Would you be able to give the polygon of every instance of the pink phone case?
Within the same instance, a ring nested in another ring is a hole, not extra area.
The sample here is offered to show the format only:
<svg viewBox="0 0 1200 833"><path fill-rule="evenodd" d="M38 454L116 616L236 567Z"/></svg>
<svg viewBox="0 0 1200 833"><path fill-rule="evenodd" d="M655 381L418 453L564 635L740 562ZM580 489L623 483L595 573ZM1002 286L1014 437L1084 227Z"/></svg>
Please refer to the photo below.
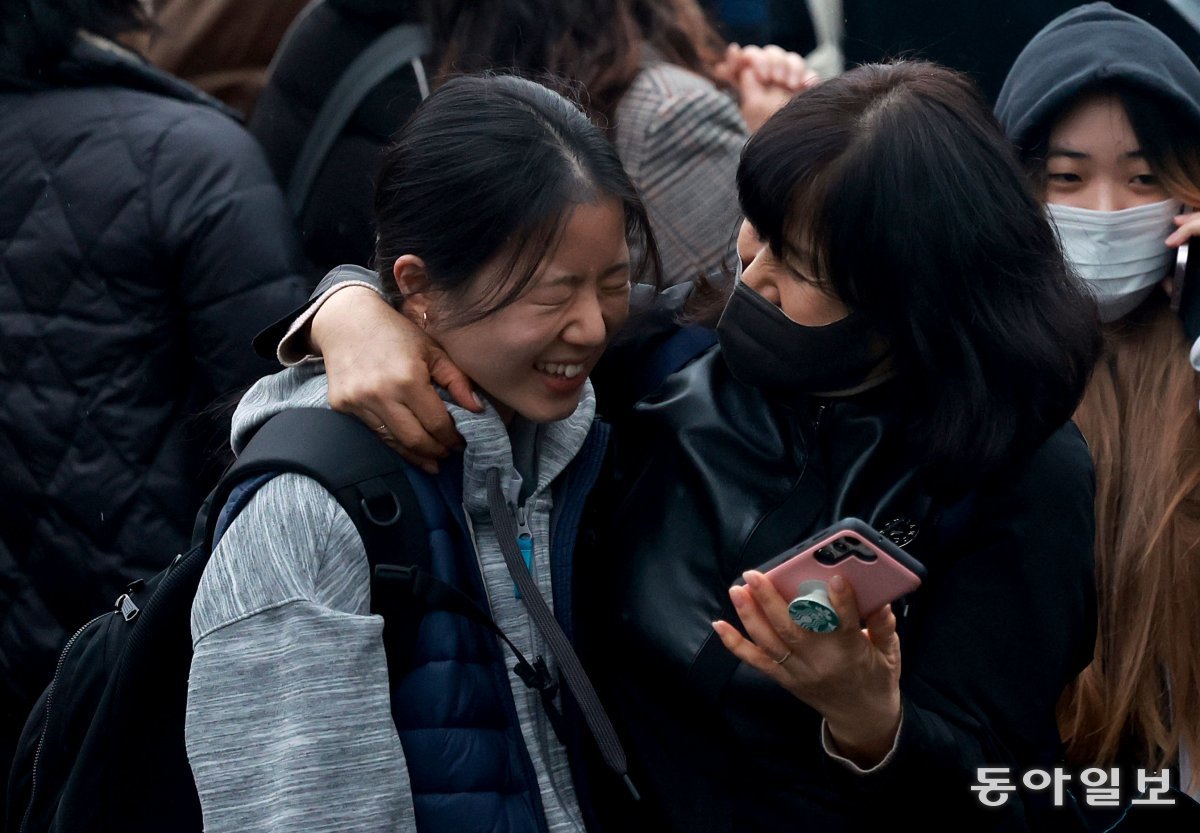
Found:
<svg viewBox="0 0 1200 833"><path fill-rule="evenodd" d="M835 575L842 575L854 588L861 616L865 618L900 597L917 589L922 579L911 569L903 565L883 547L892 547L889 541L879 546L857 529L832 529L815 543L798 545L797 553L779 564L765 572L780 594L789 602L797 596L798 587L802 582L816 580L827 582ZM836 545L838 553L847 555L836 564L823 564L815 555L823 549L833 553ZM874 556L870 561L854 556L855 551ZM902 552L900 558L909 558Z"/></svg>

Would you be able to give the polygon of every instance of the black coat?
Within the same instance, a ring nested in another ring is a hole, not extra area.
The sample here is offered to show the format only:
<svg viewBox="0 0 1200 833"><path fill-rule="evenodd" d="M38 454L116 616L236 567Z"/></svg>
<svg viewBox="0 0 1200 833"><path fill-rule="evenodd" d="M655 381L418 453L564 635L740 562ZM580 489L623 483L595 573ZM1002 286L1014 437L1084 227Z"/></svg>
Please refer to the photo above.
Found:
<svg viewBox="0 0 1200 833"><path fill-rule="evenodd" d="M256 143L218 103L99 39L81 38L54 78L38 84L0 84L0 448L0 770L8 767L5 742L49 677L60 648L74 628L111 606L130 579L157 572L188 544L194 513L221 468L229 417L200 416L219 396L232 394L273 368L248 348L254 332L304 300L311 284L290 217Z"/></svg>
<svg viewBox="0 0 1200 833"><path fill-rule="evenodd" d="M263 147L272 170L285 191L319 109L352 61L387 29L400 24L417 22L416 4L394 0L326 0L301 16L281 46L248 126ZM388 77L368 94L329 150L298 218L306 256L323 272L342 264L365 265L374 256L373 187L384 147L421 102L420 87L412 67L406 65Z"/></svg>
<svg viewBox="0 0 1200 833"><path fill-rule="evenodd" d="M901 820L906 830L934 817L957 820L959 830L1073 829L1065 816L1047 821L1047 799L1016 792L1002 811L983 812L970 789L979 766L1010 766L1015 779L1032 766L1052 767L1061 755L1053 708L1063 687L1091 660L1095 621L1092 551L1094 491L1090 455L1071 424L1055 430L1035 452L962 494L931 501L905 461L902 431L887 408L887 387L847 400L780 405L731 378L717 348L691 364L615 426L616 453L608 497L597 496L592 535L577 558L587 656L633 761L632 775L645 796L641 823L623 820L612 828L686 831L864 830ZM699 657L724 654L709 624L719 617L735 623L726 590L741 574L845 515L880 525L899 515L921 520L921 532L908 548L930 571L901 620L903 723L894 759L875 774L857 775L824 756L818 714L751 668L727 661L724 673Z"/></svg>

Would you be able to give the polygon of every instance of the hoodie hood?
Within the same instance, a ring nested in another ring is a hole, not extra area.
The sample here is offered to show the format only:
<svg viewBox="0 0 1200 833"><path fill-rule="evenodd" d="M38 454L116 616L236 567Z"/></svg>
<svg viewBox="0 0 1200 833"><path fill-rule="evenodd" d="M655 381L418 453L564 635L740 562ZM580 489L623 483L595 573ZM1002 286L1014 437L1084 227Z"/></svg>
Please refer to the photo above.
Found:
<svg viewBox="0 0 1200 833"><path fill-rule="evenodd" d="M327 379L322 361L308 361L259 379L242 397L232 418L231 447L239 456L254 433L269 419L282 411L297 408L329 408ZM529 485L543 491L562 472L582 446L592 426L596 408L593 388L589 379L584 385L576 410L565 419L540 425L529 424L527 434L535 460L536 482ZM460 407L452 401L448 391L438 390L467 445L464 455L464 470L470 475L472 471L485 472L489 468L498 466L507 472L515 471L514 454L508 429L491 403L486 401L484 412L476 414ZM486 512L486 492L483 485L484 475L477 477L481 511Z"/></svg>
<svg viewBox="0 0 1200 833"><path fill-rule="evenodd" d="M1059 116L1082 91L1118 80L1132 89L1142 90L1168 102L1200 130L1200 71L1168 36L1141 19L1101 2L1077 8L1053 20L1030 41L1011 68L997 101L996 115L1007 135L1019 148L1025 149L1048 121Z"/></svg>
<svg viewBox="0 0 1200 833"><path fill-rule="evenodd" d="M324 363L320 361L310 361L283 370L260 379L248 389L240 401L232 418L231 445L235 454L240 455L255 432L269 419L282 411L297 408L329 408L327 379L324 373Z"/></svg>

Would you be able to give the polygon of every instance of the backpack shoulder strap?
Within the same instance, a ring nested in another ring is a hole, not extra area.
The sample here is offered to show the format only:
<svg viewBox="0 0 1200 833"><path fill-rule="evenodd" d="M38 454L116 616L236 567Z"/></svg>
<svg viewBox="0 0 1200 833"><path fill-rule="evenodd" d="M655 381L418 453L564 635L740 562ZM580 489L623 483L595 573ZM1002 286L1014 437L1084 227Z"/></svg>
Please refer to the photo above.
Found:
<svg viewBox="0 0 1200 833"><path fill-rule="evenodd" d="M372 563L390 560L383 555L401 545L410 552L428 552L428 531L407 474L408 466L400 456L380 442L372 432L354 418L325 408L302 408L282 411L260 427L218 485L206 526L205 542L211 549L220 515L218 509L225 506L234 488L257 476L293 472L312 478L331 493L355 523Z"/></svg>
<svg viewBox="0 0 1200 833"><path fill-rule="evenodd" d="M407 64L411 64L423 98L430 94L421 57L432 49L429 28L420 25L404 24L386 30L350 63L326 98L316 116L289 178L286 197L293 216L300 217L312 187L330 149L366 96L386 78Z"/></svg>
<svg viewBox="0 0 1200 833"><path fill-rule="evenodd" d="M428 609L448 610L475 620L510 645L508 638L483 608L466 594L432 574L428 523L417 491L428 492L427 499L437 500L433 487L357 419L322 407L282 411L261 426L217 486L207 524L205 541L209 548L262 484L282 472L298 473L316 480L337 499L356 527L366 550L371 576L371 610L385 617L384 637L393 671L410 667L420 620Z"/></svg>
<svg viewBox="0 0 1200 833"><path fill-rule="evenodd" d="M400 674L411 665L421 618L431 605L420 594L427 589L431 559L428 526L409 476L410 466L357 419L325 408L305 408L284 410L259 427L234 464L226 471L213 495L204 540L209 550L257 489L279 473L296 473L315 479L338 501L353 523L363 543L371 572L371 612L385 615L384 638L391 673Z"/></svg>

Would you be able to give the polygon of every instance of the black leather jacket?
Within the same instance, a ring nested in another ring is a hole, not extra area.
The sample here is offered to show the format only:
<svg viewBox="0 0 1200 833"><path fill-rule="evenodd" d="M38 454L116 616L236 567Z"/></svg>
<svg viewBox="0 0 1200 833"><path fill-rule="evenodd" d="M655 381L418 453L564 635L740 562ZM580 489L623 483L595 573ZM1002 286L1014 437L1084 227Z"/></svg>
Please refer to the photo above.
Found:
<svg viewBox="0 0 1200 833"><path fill-rule="evenodd" d="M1016 785L1025 769L1054 766L1061 751L1053 711L1061 690L1090 660L1094 637L1092 467L1084 442L1072 424L1051 431L1039 449L961 495L930 501L903 453L903 430L889 410L887 386L850 400L780 404L734 380L715 348L675 375L617 426L610 490L595 500L594 533L579 553L577 571L590 605L581 613L587 657L633 760L633 775L646 799L636 811L612 797L609 827L688 831L857 830L902 818L909 827L927 818L959 820L961 830L1072 829L1045 794L1013 793L1004 808L985 812L970 789L980 766L1009 766ZM857 516L878 526L899 515L920 521L921 531L907 549L927 566L930 578L911 598L901 620L903 723L893 758L876 771L860 775L828 757L821 748L820 715L754 670L729 660L709 624L719 617L734 622L726 590L739 575L843 516Z"/></svg>

